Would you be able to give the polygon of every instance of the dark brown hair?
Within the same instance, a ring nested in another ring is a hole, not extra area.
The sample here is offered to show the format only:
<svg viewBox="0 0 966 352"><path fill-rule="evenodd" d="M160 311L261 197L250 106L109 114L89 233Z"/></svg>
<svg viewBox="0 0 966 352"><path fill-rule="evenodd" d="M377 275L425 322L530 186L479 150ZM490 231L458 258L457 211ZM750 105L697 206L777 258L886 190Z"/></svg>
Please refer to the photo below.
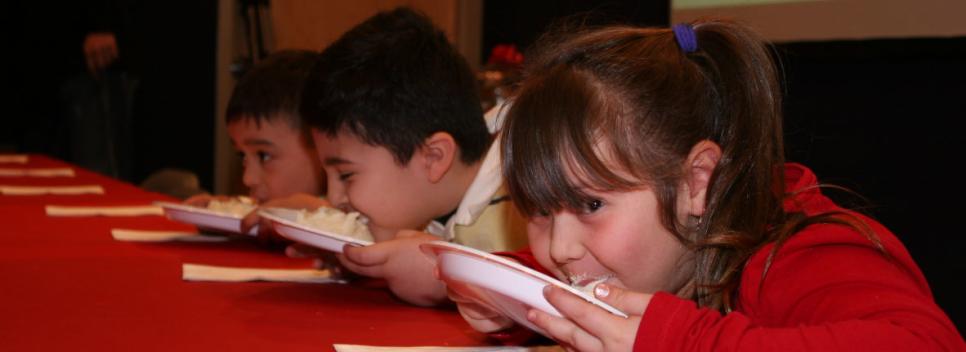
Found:
<svg viewBox="0 0 966 352"><path fill-rule="evenodd" d="M229 100L225 116L228 123L245 119L252 119L259 125L263 122L278 119L282 119L294 129L301 130L302 122L299 113L299 108L302 91L310 70L318 56L316 52L305 50L283 50L274 53L256 65L242 76L235 87Z"/></svg>
<svg viewBox="0 0 966 352"><path fill-rule="evenodd" d="M484 120L475 76L467 63L439 28L426 15L405 6L374 15L351 29L322 51L307 80L300 109L308 127L331 136L347 131L367 144L387 148L400 166L406 164L428 137L437 132L445 132L452 136L459 146L461 162L471 164L482 159L492 141Z"/></svg>
<svg viewBox="0 0 966 352"><path fill-rule="evenodd" d="M583 186L602 191L618 191L651 187L658 197L662 224L695 253L693 299L703 306L728 311L745 261L764 244L783 240L815 219L787 214L781 209L784 194L781 98L776 67L763 40L744 26L725 20L703 20L692 23L699 49L690 53L682 52L671 29L643 28L621 26L547 34L530 58L525 79L511 107L503 133L504 172L514 201L525 215L581 208L593 199L577 186ZM675 206L680 183L687 175L683 164L693 146L706 139L721 146L723 152L708 185L705 215L681 224ZM579 185L567 180L567 169L581 177Z"/></svg>

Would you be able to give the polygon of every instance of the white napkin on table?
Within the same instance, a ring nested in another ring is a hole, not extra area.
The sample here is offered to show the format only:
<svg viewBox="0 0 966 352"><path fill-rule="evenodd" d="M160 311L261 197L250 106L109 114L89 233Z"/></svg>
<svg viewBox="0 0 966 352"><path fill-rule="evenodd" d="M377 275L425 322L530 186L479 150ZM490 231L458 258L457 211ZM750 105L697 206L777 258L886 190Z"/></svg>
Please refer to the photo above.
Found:
<svg viewBox="0 0 966 352"><path fill-rule="evenodd" d="M164 214L162 207L152 205L140 206L65 206L47 205L45 209L47 216L132 216L155 215L159 216Z"/></svg>
<svg viewBox="0 0 966 352"><path fill-rule="evenodd" d="M7 195L44 195L48 194L61 195L100 194L104 194L104 188L98 185L68 186L24 186L0 185L0 194Z"/></svg>
<svg viewBox="0 0 966 352"><path fill-rule="evenodd" d="M28 162L28 156L20 154L7 154L3 155L0 155L0 163L18 163L23 164Z"/></svg>
<svg viewBox="0 0 966 352"><path fill-rule="evenodd" d="M530 347L508 346L489 346L467 347L424 346L405 347L391 346L372 346L362 345L334 344L333 346L337 352L378 352L401 351L419 351L442 352L561 352L565 350L559 346L538 346Z"/></svg>
<svg viewBox="0 0 966 352"><path fill-rule="evenodd" d="M153 231L143 230L121 229L111 229L112 238L119 241L146 242L166 242L170 241L191 242L223 242L231 240L224 236L213 236L205 235L195 232L171 231Z"/></svg>
<svg viewBox="0 0 966 352"><path fill-rule="evenodd" d="M68 168L0 168L0 176L13 177L75 177L74 169Z"/></svg>
<svg viewBox="0 0 966 352"><path fill-rule="evenodd" d="M229 267L214 266L198 264L182 263L182 278L186 281L244 282L251 281L289 282L308 283L346 283L342 279L333 277L332 273L328 270L308 269L272 269Z"/></svg>

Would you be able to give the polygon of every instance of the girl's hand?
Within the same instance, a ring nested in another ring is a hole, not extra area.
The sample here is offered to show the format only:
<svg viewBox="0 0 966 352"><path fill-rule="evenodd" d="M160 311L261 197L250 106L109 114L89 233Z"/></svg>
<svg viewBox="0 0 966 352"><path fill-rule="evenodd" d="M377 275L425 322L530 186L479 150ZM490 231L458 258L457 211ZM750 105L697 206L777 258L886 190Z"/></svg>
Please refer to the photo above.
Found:
<svg viewBox="0 0 966 352"><path fill-rule="evenodd" d="M529 310L528 319L543 330L569 350L590 351L631 351L633 346L641 319L652 296L653 295L624 290L605 284L600 284L593 290L596 297L622 311L630 317L625 319L610 313L564 290L550 286L544 288L544 294L547 299L565 318L560 318L536 309Z"/></svg>
<svg viewBox="0 0 966 352"><path fill-rule="evenodd" d="M513 324L512 320L498 312L486 306L477 303L458 293L459 287L451 287L447 286L447 292L448 298L456 304L459 312L464 319L472 327L479 332L488 333L504 330L512 326Z"/></svg>

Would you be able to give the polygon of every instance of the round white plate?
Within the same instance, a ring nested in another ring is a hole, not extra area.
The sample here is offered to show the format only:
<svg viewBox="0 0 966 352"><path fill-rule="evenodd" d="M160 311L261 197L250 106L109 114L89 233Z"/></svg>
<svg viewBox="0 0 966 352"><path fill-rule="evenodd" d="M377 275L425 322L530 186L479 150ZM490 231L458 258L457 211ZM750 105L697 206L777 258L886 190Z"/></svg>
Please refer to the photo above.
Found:
<svg viewBox="0 0 966 352"><path fill-rule="evenodd" d="M158 201L153 203L163 208L166 216L170 219L195 225L203 228L207 228L235 233L241 233L241 220L243 216L214 211L206 208L199 207L176 203ZM254 236L258 233L258 227L257 225L246 234Z"/></svg>
<svg viewBox="0 0 966 352"><path fill-rule="evenodd" d="M568 291L587 301L604 309L613 314L626 318L626 314L615 308L560 281L509 259L457 244L439 241L421 244L421 249L436 261L441 279L446 283L447 287L464 296L502 313L518 323L547 336L545 332L532 324L526 318L527 310L532 307L557 316L562 316L544 297L543 290L545 286L552 285Z"/></svg>
<svg viewBox="0 0 966 352"><path fill-rule="evenodd" d="M353 244L361 246L367 246L374 242L359 239L352 237L316 228L296 222L298 211L296 210L280 208L268 208L259 211L259 215L271 221L276 232L282 236L295 241L315 247L338 253L342 253L343 246L346 244Z"/></svg>

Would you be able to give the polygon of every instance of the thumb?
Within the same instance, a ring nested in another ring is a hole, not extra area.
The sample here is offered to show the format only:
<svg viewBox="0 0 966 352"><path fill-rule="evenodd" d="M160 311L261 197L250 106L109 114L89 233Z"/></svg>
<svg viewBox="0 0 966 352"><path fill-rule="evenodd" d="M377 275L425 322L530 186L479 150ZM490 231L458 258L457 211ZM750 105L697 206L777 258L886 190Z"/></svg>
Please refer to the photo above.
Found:
<svg viewBox="0 0 966 352"><path fill-rule="evenodd" d="M248 234L253 227L258 224L260 220L260 216L258 214L258 208L250 212L244 217L242 219L240 225L240 232L243 234Z"/></svg>
<svg viewBox="0 0 966 352"><path fill-rule="evenodd" d="M593 291L596 298L629 315L643 315L644 312L650 300L653 295L649 294L631 291L602 283L596 286Z"/></svg>
<svg viewBox="0 0 966 352"><path fill-rule="evenodd" d="M383 250L379 243L363 247L355 246L351 244L346 244L343 248L343 256L349 261L355 264L365 266L370 266L384 264L388 259L387 253Z"/></svg>

